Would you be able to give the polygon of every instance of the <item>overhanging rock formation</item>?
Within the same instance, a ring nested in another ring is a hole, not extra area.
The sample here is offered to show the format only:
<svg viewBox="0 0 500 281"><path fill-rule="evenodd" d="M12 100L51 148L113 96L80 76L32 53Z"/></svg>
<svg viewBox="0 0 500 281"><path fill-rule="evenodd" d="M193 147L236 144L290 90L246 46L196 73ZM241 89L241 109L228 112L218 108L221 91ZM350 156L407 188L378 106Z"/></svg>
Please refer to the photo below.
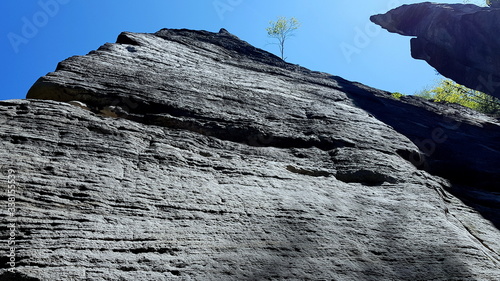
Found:
<svg viewBox="0 0 500 281"><path fill-rule="evenodd" d="M372 16L370 20L391 32L403 35L417 37L411 39L411 50L413 58L425 60L440 73L458 83L500 98L500 47L500 8L479 7L471 4L441 4L426 2L417 4L405 5L392 10L385 14Z"/></svg>
<svg viewBox="0 0 500 281"><path fill-rule="evenodd" d="M500 273L498 195L490 191L498 178L500 122L462 108L436 104L413 97L396 100L388 93L283 62L278 57L256 48L223 30L218 33L184 30L162 30L154 34L122 33L115 44L107 44L85 56L69 58L59 64L56 71L39 79L28 93L28 100L0 101L0 153L4 184L8 176L15 177L16 214L4 218L17 221L15 273L9 273L9 261L6 257L0 277L16 280L352 280L493 280ZM7 251L7 242L0 249Z"/></svg>

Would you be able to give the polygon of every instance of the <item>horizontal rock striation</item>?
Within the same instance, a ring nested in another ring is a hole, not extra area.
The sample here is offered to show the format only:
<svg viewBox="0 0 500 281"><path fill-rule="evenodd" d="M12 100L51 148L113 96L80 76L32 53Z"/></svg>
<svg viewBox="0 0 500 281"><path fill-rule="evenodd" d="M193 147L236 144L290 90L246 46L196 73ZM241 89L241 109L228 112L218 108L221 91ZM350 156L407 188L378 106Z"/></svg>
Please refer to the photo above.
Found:
<svg viewBox="0 0 500 281"><path fill-rule="evenodd" d="M480 7L470 4L441 4L426 2L409 5L404 5L392 10L385 14L372 16L370 20L391 32L407 36L416 37L411 39L411 50L413 58L425 60L441 74L467 87L487 93L500 99L500 55L498 51L500 47L500 40L498 36L500 29L500 8Z"/></svg>
<svg viewBox="0 0 500 281"><path fill-rule="evenodd" d="M15 280L429 280L494 280L499 273L500 257L498 209L499 195L487 190L498 175L495 140L499 135L499 121L463 109L434 104L417 98L394 99L388 93L284 62L275 56L254 47L222 29L219 33L166 29L153 34L122 33L115 44L107 44L85 56L69 58L33 85L26 100L0 101L0 131L2 187L14 178L16 212L2 214L7 222L16 222L15 274L10 272L9 257L3 257L0 278ZM451 156L460 149L469 147L478 151ZM10 234L7 223L0 231L7 242ZM482 172L483 178L468 182L465 175L478 176ZM8 243L2 243L1 251L9 252ZM461 166L459 176L449 172ZM473 161L460 166L455 160Z"/></svg>

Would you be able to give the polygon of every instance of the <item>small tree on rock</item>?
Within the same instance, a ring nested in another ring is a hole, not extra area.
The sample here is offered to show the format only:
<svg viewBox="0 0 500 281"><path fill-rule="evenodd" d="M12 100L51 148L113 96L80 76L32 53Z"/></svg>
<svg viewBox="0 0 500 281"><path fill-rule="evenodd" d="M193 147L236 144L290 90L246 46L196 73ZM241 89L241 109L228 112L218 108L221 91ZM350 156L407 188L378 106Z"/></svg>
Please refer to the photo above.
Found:
<svg viewBox="0 0 500 281"><path fill-rule="evenodd" d="M294 31L300 27L300 23L297 19L293 18L288 19L285 17L279 17L276 22L270 20L270 27L266 28L269 37L278 39L278 45L280 49L281 57L285 61L284 54L284 48L285 42L289 37L294 35Z"/></svg>

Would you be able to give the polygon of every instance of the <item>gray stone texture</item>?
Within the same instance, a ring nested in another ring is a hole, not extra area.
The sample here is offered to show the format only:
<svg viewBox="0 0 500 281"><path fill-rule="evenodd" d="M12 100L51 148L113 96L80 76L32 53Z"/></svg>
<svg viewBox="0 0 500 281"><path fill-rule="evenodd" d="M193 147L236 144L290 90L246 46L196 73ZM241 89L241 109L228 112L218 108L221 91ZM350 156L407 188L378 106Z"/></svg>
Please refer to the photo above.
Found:
<svg viewBox="0 0 500 281"><path fill-rule="evenodd" d="M16 213L12 217L2 208L3 221L16 220L16 274L9 273L8 257L2 256L1 280L428 280L497 280L500 273L499 193L492 181L498 178L500 121L463 108L438 104L411 97L395 100L389 93L281 61L278 57L252 46L222 29L219 33L185 30L162 30L154 34L122 33L115 44L107 44L85 56L72 57L58 64L57 70L37 80L24 100L0 101L1 190L7 189L8 175L15 176ZM8 230L2 223L1 236L8 240ZM2 252L9 252L8 243L0 243Z"/></svg>
<svg viewBox="0 0 500 281"><path fill-rule="evenodd" d="M500 98L500 47L500 8L482 7L471 4L442 4L427 2L401 6L382 15L371 16L372 21L391 32L413 37L411 41L411 53L414 58L426 61L440 73L458 83Z"/></svg>

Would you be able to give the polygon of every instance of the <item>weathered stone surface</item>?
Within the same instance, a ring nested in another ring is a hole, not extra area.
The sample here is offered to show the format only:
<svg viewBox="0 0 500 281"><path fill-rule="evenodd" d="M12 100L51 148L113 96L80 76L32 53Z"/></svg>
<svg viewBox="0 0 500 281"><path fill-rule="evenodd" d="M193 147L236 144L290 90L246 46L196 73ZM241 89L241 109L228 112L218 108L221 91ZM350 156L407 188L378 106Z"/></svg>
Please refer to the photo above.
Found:
<svg viewBox="0 0 500 281"><path fill-rule="evenodd" d="M500 127L497 119L479 113L473 110L457 105L430 102L420 98L411 96L403 97L400 101L384 98L382 94L363 91L350 91L348 95L358 107L362 108L410 139L419 147L421 154L416 155L404 156L421 169L446 178L459 185L468 185L499 192L500 172Z"/></svg>
<svg viewBox="0 0 500 281"><path fill-rule="evenodd" d="M500 98L500 55L498 51L500 47L500 8L479 7L471 4L441 4L426 2L409 5L404 5L392 10L385 14L372 16L370 20L391 32L397 33L402 35L416 37L411 39L411 50L413 58L425 60L433 67L443 75L463 85L492 95Z"/></svg>
<svg viewBox="0 0 500 281"><path fill-rule="evenodd" d="M387 93L325 74L285 63L275 56L253 47L223 30L219 33L182 30L162 30L155 34L121 33L116 44L107 44L86 56L71 58L59 64L56 71L41 78L28 93L30 100L0 101L0 156L3 174L2 187L6 185L9 171L16 179L16 212L14 217L1 213L8 221L16 219L19 231L16 237L16 280L168 280L495 280L499 273L500 234L498 230L498 194L477 188L488 181L470 183L458 177L451 184L447 179L433 175L439 159L450 166L450 159L436 152L442 146L462 148L457 142L477 136L478 148L482 143L494 155L499 152L495 143L500 125L496 120L458 108L432 104L418 99L395 100ZM439 118L449 138L437 144L435 151L419 151L415 137L426 139ZM7 278L8 263L0 273L0 277ZM462 172L471 174L482 167L472 167ZM425 129L412 131L413 122Z"/></svg>

